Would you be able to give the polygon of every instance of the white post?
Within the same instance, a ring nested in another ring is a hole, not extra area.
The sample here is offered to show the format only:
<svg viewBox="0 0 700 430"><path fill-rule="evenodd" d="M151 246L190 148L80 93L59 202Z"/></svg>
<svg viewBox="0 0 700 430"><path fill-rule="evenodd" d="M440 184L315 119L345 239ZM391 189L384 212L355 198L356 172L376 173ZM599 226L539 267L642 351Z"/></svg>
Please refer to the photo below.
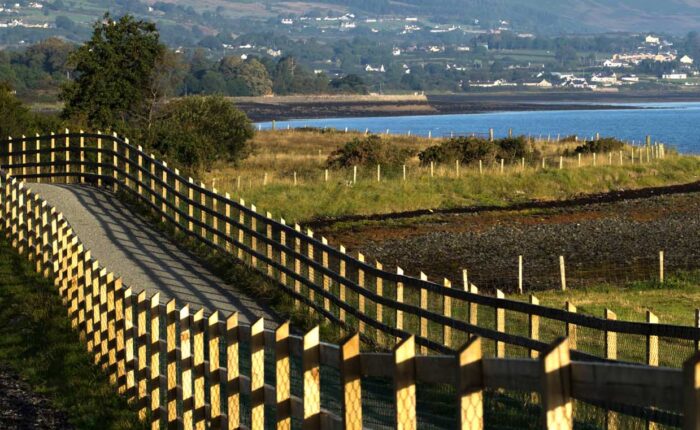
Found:
<svg viewBox="0 0 700 430"><path fill-rule="evenodd" d="M353 184L356 184L357 180L357 166L353 166Z"/></svg>
<svg viewBox="0 0 700 430"><path fill-rule="evenodd" d="M565 263L564 256L560 256L559 259L560 266L561 284L561 290L565 292L567 287L566 282L566 278Z"/></svg>
<svg viewBox="0 0 700 430"><path fill-rule="evenodd" d="M523 294L523 256L519 254L518 261L518 289L520 294Z"/></svg>

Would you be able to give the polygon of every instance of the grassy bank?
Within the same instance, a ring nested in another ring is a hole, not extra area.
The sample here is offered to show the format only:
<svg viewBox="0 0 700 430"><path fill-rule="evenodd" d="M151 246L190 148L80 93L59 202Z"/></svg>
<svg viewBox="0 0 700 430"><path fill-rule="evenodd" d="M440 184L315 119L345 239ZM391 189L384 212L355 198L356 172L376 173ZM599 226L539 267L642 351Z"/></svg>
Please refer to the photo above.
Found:
<svg viewBox="0 0 700 430"><path fill-rule="evenodd" d="M67 413L71 424L80 429L135 429L146 428L138 420L136 412L130 408L125 399L118 396L114 387L110 386L107 377L92 362L78 336L72 329L64 307L53 285L36 275L23 257L16 254L3 239L0 243L0 363L12 369L28 382L33 390L48 397L55 407Z"/></svg>
<svg viewBox="0 0 700 430"><path fill-rule="evenodd" d="M597 154L595 162L592 155L581 157L581 168L577 157L564 157L560 168L560 156L576 144L534 143L544 157L544 169L541 160L522 167L521 163L499 164L477 166L436 165L433 170L419 164L417 157L406 163L406 180L402 168L382 169L377 181L377 166L359 167L355 183L353 169L330 170L326 181L325 162L329 154L357 134L286 131L259 132L255 139L256 153L238 166L219 166L204 176L205 182L257 205L260 210L269 211L290 221L302 222L307 220L345 215L364 215L426 209L443 209L474 205L490 205L505 206L512 203L534 200L560 200L583 194L693 182L700 177L700 157L667 154L666 159L656 159L640 164L638 151L632 164L631 148L612 154ZM398 147L420 150L439 141L407 136L396 136L387 138Z"/></svg>

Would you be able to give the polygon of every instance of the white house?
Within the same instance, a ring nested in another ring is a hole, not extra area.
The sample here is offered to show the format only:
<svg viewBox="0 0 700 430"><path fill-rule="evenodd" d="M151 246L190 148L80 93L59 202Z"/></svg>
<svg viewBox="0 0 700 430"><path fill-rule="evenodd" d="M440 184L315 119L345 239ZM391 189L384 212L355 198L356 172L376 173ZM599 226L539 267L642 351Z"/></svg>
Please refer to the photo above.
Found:
<svg viewBox="0 0 700 430"><path fill-rule="evenodd" d="M637 83L639 82L639 77L633 74L629 74L631 75L626 75L621 77L620 79L622 82L630 84Z"/></svg>
<svg viewBox="0 0 700 430"><path fill-rule="evenodd" d="M690 57L688 55L684 55L679 61L680 61L680 63L687 65L692 65L694 62L694 60Z"/></svg>
<svg viewBox="0 0 700 430"><path fill-rule="evenodd" d="M383 64L379 67L374 67L368 64L367 66L366 64L365 71L368 72L374 72L385 73L385 68Z"/></svg>
<svg viewBox="0 0 700 430"><path fill-rule="evenodd" d="M656 36L648 35L647 35L645 39L645 43L649 44L653 44L656 45L660 44L660 38Z"/></svg>
<svg viewBox="0 0 700 430"><path fill-rule="evenodd" d="M608 59L603 62L603 67L612 68L621 68L625 66L625 64L619 61Z"/></svg>
<svg viewBox="0 0 700 430"><path fill-rule="evenodd" d="M394 49L393 47L392 54L394 56L400 56L402 53L401 49L395 47Z"/></svg>
<svg viewBox="0 0 700 430"><path fill-rule="evenodd" d="M289 18L286 18L281 20L281 24L286 25L293 25L294 23L294 21L293 20Z"/></svg>
<svg viewBox="0 0 700 430"><path fill-rule="evenodd" d="M546 80L547 79L542 79L541 81L533 82L525 82L521 85L528 87L548 88L552 88L553 87L552 83Z"/></svg>
<svg viewBox="0 0 700 430"><path fill-rule="evenodd" d="M679 73L673 72L671 73L663 74L661 79L670 80L682 80L687 79L687 74L685 73Z"/></svg>
<svg viewBox="0 0 700 430"><path fill-rule="evenodd" d="M595 74L591 77L590 81L594 83L598 83L604 85L613 85L617 84L617 77L615 73L611 73L613 74Z"/></svg>

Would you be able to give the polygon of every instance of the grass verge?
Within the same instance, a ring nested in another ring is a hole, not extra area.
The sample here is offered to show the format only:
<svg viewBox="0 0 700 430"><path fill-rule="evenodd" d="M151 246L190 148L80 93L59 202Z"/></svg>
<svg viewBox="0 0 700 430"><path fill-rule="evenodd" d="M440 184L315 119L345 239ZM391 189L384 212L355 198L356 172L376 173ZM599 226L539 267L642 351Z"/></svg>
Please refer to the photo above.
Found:
<svg viewBox="0 0 700 430"><path fill-rule="evenodd" d="M106 376L92 361L71 325L61 300L51 283L34 273L25 258L15 253L5 240L0 240L0 363L11 368L30 384L33 390L48 397L57 409L65 411L71 424L79 429L112 430L147 428L138 419L137 414L109 383Z"/></svg>

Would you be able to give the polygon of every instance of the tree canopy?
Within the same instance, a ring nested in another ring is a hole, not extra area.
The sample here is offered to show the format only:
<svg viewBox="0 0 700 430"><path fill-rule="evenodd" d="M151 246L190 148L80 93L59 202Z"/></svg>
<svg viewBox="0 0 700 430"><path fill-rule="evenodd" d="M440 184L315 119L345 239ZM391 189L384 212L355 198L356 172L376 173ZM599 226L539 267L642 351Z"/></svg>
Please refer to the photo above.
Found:
<svg viewBox="0 0 700 430"><path fill-rule="evenodd" d="M97 128L112 128L143 116L147 108L145 101L152 83L152 75L158 61L163 55L165 48L160 42L158 32L154 23L139 20L127 15L115 21L107 13L103 19L95 24L92 38L72 54L70 60L76 71L76 79L63 87L61 97L65 104L63 116L67 118L82 118L89 126Z"/></svg>

